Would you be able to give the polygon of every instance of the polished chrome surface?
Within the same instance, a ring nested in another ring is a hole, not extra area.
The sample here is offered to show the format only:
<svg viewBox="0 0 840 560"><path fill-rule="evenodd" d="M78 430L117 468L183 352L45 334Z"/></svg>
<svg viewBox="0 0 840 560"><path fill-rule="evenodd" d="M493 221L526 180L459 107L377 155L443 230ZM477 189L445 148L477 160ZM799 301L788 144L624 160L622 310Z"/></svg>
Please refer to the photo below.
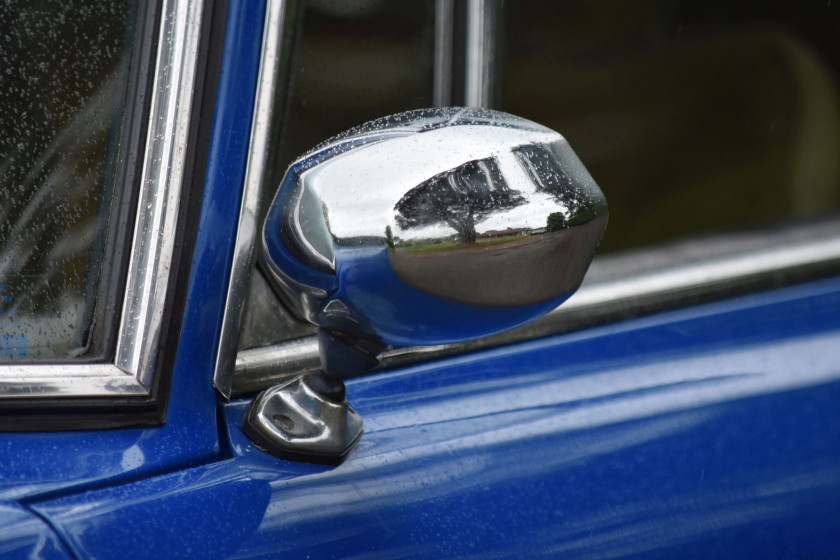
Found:
<svg viewBox="0 0 840 560"><path fill-rule="evenodd" d="M377 120L330 141L293 163L269 212L263 234L263 253L270 275L293 313L328 330L396 346L446 343L477 338L518 326L550 310L578 288L606 225L607 207L602 193L561 135L535 123L495 111L452 108L416 111Z"/></svg>
<svg viewBox="0 0 840 560"><path fill-rule="evenodd" d="M379 355L383 367L428 360L471 350L496 346L658 311L739 293L743 290L784 285L840 270L840 220L835 219L811 224L703 238L657 247L595 258L581 287L565 304L530 324L508 332L470 342L429 347L390 349ZM289 375L318 369L317 342L314 336L264 348L240 352L236 373L236 391L244 392L262 389Z"/></svg>
<svg viewBox="0 0 840 560"><path fill-rule="evenodd" d="M685 297L697 289L730 288L735 281L752 282L786 271L792 275L799 269L819 268L825 271L836 270L840 267L840 237L835 229L822 238L795 242L774 236L762 243L765 247L731 257L713 257L707 260L688 262L676 267L661 263L658 268L641 271L631 276L617 276L618 269L625 268L617 262L612 263L611 270L604 271L609 277L582 290L566 304L564 311L570 313L584 309L625 302L656 299L660 301L670 293L680 293ZM668 253L678 250L686 251L689 244L679 243L669 247ZM619 256L623 261L634 256L639 257L638 251ZM780 242L773 246L766 245L770 239ZM785 283L782 278L778 278L777 284Z"/></svg>
<svg viewBox="0 0 840 560"><path fill-rule="evenodd" d="M466 62L465 89L465 105L472 107L488 107L490 102L494 51L491 40L495 35L493 28L494 22L494 0L467 0L467 6Z"/></svg>
<svg viewBox="0 0 840 560"><path fill-rule="evenodd" d="M263 40L248 158L230 278L227 291L225 310L222 324L214 374L214 386L226 398L230 397L241 323L253 260L254 245L257 235L257 221L259 197L263 183L263 174L267 168L269 131L275 106L286 6L286 0L270 0L268 4L263 33Z"/></svg>
<svg viewBox="0 0 840 560"><path fill-rule="evenodd" d="M58 396L102 396L147 395L152 381L164 303L169 277L186 154L186 140L189 128L202 8L202 3L185 0L164 1L158 38L158 48L141 183L142 187L136 220L125 296L114 364L93 364L0 366L0 398L24 398Z"/></svg>
<svg viewBox="0 0 840 560"><path fill-rule="evenodd" d="M142 396L148 394L148 390L133 376L111 364L42 364L34 365L22 364L20 365L3 365L0 369L0 399L54 397L95 396Z"/></svg>
<svg viewBox="0 0 840 560"><path fill-rule="evenodd" d="M152 108L142 175L142 185L126 291L116 355L117 366L136 375L139 382L148 389L151 385L165 298L169 280L184 170L186 162L186 142L189 131L202 9L201 3L181 1L163 4L164 17L159 34L156 83L151 102Z"/></svg>
<svg viewBox="0 0 840 560"><path fill-rule="evenodd" d="M454 0L435 0L435 34L433 104L437 107L448 106L452 104L452 64L454 53L453 35L454 31Z"/></svg>
<svg viewBox="0 0 840 560"><path fill-rule="evenodd" d="M300 374L316 371L320 367L318 343L316 336L288 341L280 345L275 345L240 351L237 356L233 381L232 392L238 394L262 389Z"/></svg>
<svg viewBox="0 0 840 560"><path fill-rule="evenodd" d="M316 462L331 462L344 456L358 440L362 433L362 419L349 406L346 398L342 396L339 402L335 402L319 394L309 383L306 376L300 376L286 383L267 390L256 397L250 407L244 421L244 431L261 447L278 457L308 460Z"/></svg>
<svg viewBox="0 0 840 560"><path fill-rule="evenodd" d="M591 228L575 228L538 235L525 235L487 247L457 247L440 254L396 250L392 255L392 265L398 277L408 285L450 301L479 306L533 305L555 297L580 285L587 266L578 264L591 257L591 253L578 259L578 253L597 246L607 220L605 214L593 220ZM530 280L527 284L522 281L523 274L527 274Z"/></svg>

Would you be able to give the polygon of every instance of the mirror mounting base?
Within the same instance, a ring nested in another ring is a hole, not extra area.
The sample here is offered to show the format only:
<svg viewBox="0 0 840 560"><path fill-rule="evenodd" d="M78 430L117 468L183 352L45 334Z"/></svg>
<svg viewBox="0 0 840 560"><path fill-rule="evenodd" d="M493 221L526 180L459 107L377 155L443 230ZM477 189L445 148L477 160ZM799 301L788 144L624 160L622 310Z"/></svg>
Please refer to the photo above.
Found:
<svg viewBox="0 0 840 560"><path fill-rule="evenodd" d="M256 397L248 409L243 422L243 431L259 447L279 458L313 463L338 465L359 440L362 434L362 418L348 405L343 381L321 371L297 377L286 383L265 390Z"/></svg>

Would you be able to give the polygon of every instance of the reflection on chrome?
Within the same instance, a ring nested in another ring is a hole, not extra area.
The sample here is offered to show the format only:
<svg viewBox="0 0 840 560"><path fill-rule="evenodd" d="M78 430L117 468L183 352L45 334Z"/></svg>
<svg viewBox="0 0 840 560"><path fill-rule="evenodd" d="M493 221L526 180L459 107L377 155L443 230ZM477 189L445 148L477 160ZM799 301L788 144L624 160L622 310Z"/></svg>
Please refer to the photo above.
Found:
<svg viewBox="0 0 840 560"><path fill-rule="evenodd" d="M358 347L365 341L377 352L386 344L396 346L442 344L478 338L521 325L549 311L571 295L580 284L605 227L608 213L604 196L562 136L530 121L488 110L451 108L414 111L373 121L324 143L292 164L270 210L263 233L263 258L278 291L295 314L337 335L331 337Z"/></svg>
<svg viewBox="0 0 840 560"><path fill-rule="evenodd" d="M274 455L310 461L340 461L361 436L361 419L347 406L342 379L364 374L377 366L379 353L387 346L444 344L469 340L511 329L543 315L569 297L580 285L607 223L607 205L602 193L560 134L534 123L492 110L450 108L413 111L376 120L332 139L295 161L289 168L267 216L263 232L262 257L270 279L292 312L318 326L318 345L322 371L260 393L253 401L242 427L252 440ZM325 416L327 401L344 411ZM296 410L317 409L318 415L298 417ZM320 428L300 431L301 424ZM310 392L294 389L303 383ZM316 454L309 443L318 441Z"/></svg>

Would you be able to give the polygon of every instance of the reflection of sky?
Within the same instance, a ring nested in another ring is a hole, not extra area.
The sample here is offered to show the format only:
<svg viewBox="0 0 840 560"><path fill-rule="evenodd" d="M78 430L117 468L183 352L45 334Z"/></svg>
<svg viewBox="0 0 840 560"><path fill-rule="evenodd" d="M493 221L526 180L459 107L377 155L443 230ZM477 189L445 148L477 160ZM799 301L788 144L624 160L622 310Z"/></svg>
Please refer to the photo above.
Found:
<svg viewBox="0 0 840 560"><path fill-rule="evenodd" d="M480 223L479 231L483 232L511 228L517 229L521 228L534 229L545 228L548 215L557 212L562 212L564 216L568 216L568 207L557 200L549 194L537 191L536 187L513 153L505 152L498 155L497 162L509 188L525 195L528 200L527 204L516 207L508 211L496 214L492 214L485 220Z"/></svg>
<svg viewBox="0 0 840 560"><path fill-rule="evenodd" d="M476 230L478 234L509 229L519 230L521 229L534 230L547 227L547 216L558 211L568 216L568 207L549 194L537 191L535 185L512 152L505 151L498 154L496 161L499 169L506 182L507 188L526 197L528 203L490 214L476 224ZM406 231L393 224L395 235L404 239L442 239L457 233L453 228L443 223L439 223L431 226L412 228Z"/></svg>

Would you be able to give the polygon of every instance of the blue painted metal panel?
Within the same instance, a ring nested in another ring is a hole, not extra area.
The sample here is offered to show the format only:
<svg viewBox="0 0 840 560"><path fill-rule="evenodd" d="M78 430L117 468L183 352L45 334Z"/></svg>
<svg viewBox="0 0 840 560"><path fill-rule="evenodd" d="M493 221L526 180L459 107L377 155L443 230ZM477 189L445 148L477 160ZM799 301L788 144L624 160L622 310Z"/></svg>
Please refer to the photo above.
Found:
<svg viewBox="0 0 840 560"><path fill-rule="evenodd" d="M218 459L217 397L211 385L215 353L224 306L225 287L231 260L246 159L255 86L257 76L265 5L263 1L231 0L229 7L228 23L204 194L181 336L173 372L166 425L155 428L53 433L0 433L0 500L30 499L35 495L103 485L130 478L137 478Z"/></svg>
<svg viewBox="0 0 840 560"><path fill-rule="evenodd" d="M232 403L225 409L233 458L132 484L39 503L34 506L82 556L155 557L164 549L169 557L276 557L280 550L299 558L404 557L640 557L663 558L754 557L829 558L840 553L840 360L840 280L831 280L684 310L353 380L348 385L348 396L366 420L366 435L342 466L330 467L284 462L254 448L238 428L247 402Z"/></svg>
<svg viewBox="0 0 840 560"><path fill-rule="evenodd" d="M8 560L18 559L71 560L71 556L58 538L45 522L31 512L16 504L0 502L0 558Z"/></svg>

